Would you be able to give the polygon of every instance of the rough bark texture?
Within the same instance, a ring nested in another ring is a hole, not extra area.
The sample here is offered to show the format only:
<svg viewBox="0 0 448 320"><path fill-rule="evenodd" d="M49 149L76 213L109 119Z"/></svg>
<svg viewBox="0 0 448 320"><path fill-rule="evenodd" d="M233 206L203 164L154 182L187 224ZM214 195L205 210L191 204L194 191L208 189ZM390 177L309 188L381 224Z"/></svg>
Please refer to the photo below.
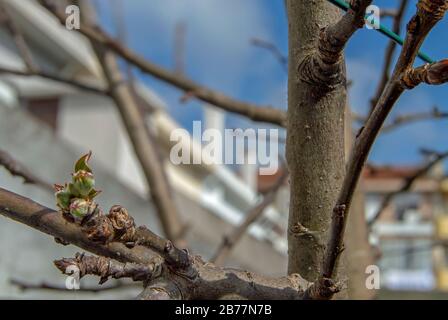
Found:
<svg viewBox="0 0 448 320"><path fill-rule="evenodd" d="M122 234L122 227L128 223L118 223L118 221L133 221L132 217L126 213L124 207L113 206L107 216L99 212L90 218L83 226L67 221L62 214L16 194L0 188L0 214L27 225L50 235L64 240L66 244L70 243L101 256L101 258L85 258L79 254L75 258L58 260L56 264L63 272L69 264L77 264L82 274L93 274L101 276L104 281L109 277L130 277L136 280L147 279L143 282L147 289L140 295L139 299L218 299L226 297L249 299L303 299L305 294L313 285L296 274L279 278L265 277L249 271L218 267L211 263L206 263L198 256L193 256L173 246L170 241L158 236L143 226L126 228L126 233ZM308 299L316 296L308 294ZM105 237L105 232L111 235Z"/></svg>
<svg viewBox="0 0 448 320"><path fill-rule="evenodd" d="M316 52L316 45L321 29L338 21L340 16L337 9L324 0L310 1L292 1L287 1L289 28L289 73L288 96L288 125L287 158L290 171L291 194L288 237L289 247L288 273L298 273L307 280L312 281L316 280L320 272L330 220L330 216L344 175L344 116L346 100L345 69L343 59L332 65L331 75L322 75L322 68L310 68L303 72L303 62ZM311 231L307 233L296 233L297 226L302 226ZM321 79L320 83L316 82L317 77Z"/></svg>

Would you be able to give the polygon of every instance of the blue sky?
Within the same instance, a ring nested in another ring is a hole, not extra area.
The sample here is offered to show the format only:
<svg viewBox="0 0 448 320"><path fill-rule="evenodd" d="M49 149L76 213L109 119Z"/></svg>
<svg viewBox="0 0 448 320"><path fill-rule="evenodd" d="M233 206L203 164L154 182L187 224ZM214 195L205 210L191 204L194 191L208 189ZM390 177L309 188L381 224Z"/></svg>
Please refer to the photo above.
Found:
<svg viewBox="0 0 448 320"><path fill-rule="evenodd" d="M123 11L128 34L127 45L148 59L169 69L174 69L173 49L175 25L181 21L186 24L185 74L200 83L239 99L265 105L274 105L286 110L287 92L287 75L282 67L269 52L250 45L251 38L258 38L274 43L283 53L287 54L287 23L283 0L95 0L101 19L108 32L115 33L114 14L111 5ZM382 69L384 50L388 40L375 31L362 29L353 37L346 50L348 78L354 81L349 93L351 106L359 113L365 113L376 87ZM422 160L418 148L425 147L440 150L448 149L447 128L448 120L421 122L403 127L390 133L384 134L378 139L370 156L370 161L380 164L415 164ZM183 93L168 85L136 71L136 75L167 101L171 113L186 129L191 129L193 120L201 120L203 104L197 100L182 104L178 101ZM448 111L448 105L444 102L448 96L448 86L422 86L405 93L391 115L430 110L434 105L443 111ZM423 50L435 60L448 58L447 18L437 26L424 44ZM226 127L243 127L256 125L237 116L228 115ZM399 0L377 0L373 2L381 8L397 7ZM415 11L416 0L411 0L406 15L407 22ZM391 26L391 19L383 18L382 23Z"/></svg>

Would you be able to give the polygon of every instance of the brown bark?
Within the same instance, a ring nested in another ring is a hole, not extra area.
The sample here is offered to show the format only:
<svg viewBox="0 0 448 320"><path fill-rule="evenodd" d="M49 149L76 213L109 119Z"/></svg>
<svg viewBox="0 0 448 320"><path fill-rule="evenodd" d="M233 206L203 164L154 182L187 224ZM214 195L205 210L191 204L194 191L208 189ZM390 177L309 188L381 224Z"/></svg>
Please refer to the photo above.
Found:
<svg viewBox="0 0 448 320"><path fill-rule="evenodd" d="M85 233L76 225L68 222L64 219L61 213L46 207L26 198L0 188L0 214L16 221L27 225L56 238L65 239L63 240L93 253L107 257L111 257L118 261L127 262L148 263L155 255L155 253L142 246L136 246L131 249L120 243L114 242L104 245L91 241Z"/></svg>
<svg viewBox="0 0 448 320"><path fill-rule="evenodd" d="M281 126L285 125L285 112L277 108L269 106L258 106L254 104L240 101L229 97L220 92L208 88L198 84L192 80L176 73L165 69L145 59L118 42L97 26L94 28L88 25L81 24L80 32L88 38L94 43L104 46L144 72L153 76L184 91L190 98L196 98L222 109L226 111L242 115L254 121L266 122ZM39 0L43 6L53 13L62 23L65 23L65 14L59 10L53 1L49 0Z"/></svg>
<svg viewBox="0 0 448 320"><path fill-rule="evenodd" d="M147 288L139 298L146 299L156 298L155 293L162 292L162 297L177 299L217 299L231 295L238 298L255 299L303 299L305 293L311 284L297 275L278 278L267 277L244 270L238 270L231 268L220 268L210 263L206 263L198 256L191 256L186 251L178 249L167 240L156 235L144 226L126 228L125 235L120 232L122 226L117 219L132 221L132 217L125 214L117 214L117 207L112 207L108 216L99 214L84 226L68 222L61 213L45 207L28 199L0 188L0 214L27 225L55 237L61 238L88 251L123 262L130 262L135 263L126 265L117 263L108 259L104 260L93 259L85 271L102 276L116 276L120 275L140 278L140 270L150 277L158 277L153 281L148 281ZM155 275L149 266L158 262L161 256L164 262ZM82 259L75 258L62 261L73 263L82 263ZM100 233L105 236L104 231L109 231L108 236L97 237ZM132 249L129 242L133 243Z"/></svg>
<svg viewBox="0 0 448 320"><path fill-rule="evenodd" d="M392 76L378 102L366 123L358 135L347 166L347 170L337 202L333 209L331 231L324 259L322 277L331 279L336 273L339 257L343 247L343 239L350 207L360 174L374 142L384 122L394 105L406 88L403 78L410 71L424 40L433 27L441 20L448 9L448 0L420 0L417 6L417 13L408 24L407 35L397 63ZM445 63L430 65L436 68L431 76L438 75L442 80L446 78ZM437 84L442 82L431 78L431 82Z"/></svg>
<svg viewBox="0 0 448 320"><path fill-rule="evenodd" d="M315 54L321 28L338 21L340 17L337 9L324 0L319 0L312 3L305 1L287 1L289 28L289 51L288 120L287 157L290 174L291 191L288 240L289 244L288 273L298 273L309 281L315 281L319 275L324 251L324 243L330 220L330 213L337 197L344 172L344 111L346 100L344 65L343 59L332 66L333 72L329 77L321 75L318 69L309 69L316 74L300 74L299 69L309 57ZM312 235L308 233L294 233L298 224L312 231ZM316 84L315 79L321 77L322 82Z"/></svg>

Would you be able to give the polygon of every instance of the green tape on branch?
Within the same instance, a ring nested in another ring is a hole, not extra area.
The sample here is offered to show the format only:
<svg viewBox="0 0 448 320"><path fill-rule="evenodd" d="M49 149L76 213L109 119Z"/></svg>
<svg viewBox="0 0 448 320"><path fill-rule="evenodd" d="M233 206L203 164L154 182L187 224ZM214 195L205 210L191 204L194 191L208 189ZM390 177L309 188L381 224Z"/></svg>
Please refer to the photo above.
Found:
<svg viewBox="0 0 448 320"><path fill-rule="evenodd" d="M380 24L380 28L376 30L391 39L397 43L402 46L404 42L404 40L398 35L384 26L385 25ZM350 9L350 5L346 2L343 0L326 0L329 2L333 4L339 8L345 11L347 11ZM422 52L419 52L418 55L419 58L428 63L433 63L434 61L429 56Z"/></svg>

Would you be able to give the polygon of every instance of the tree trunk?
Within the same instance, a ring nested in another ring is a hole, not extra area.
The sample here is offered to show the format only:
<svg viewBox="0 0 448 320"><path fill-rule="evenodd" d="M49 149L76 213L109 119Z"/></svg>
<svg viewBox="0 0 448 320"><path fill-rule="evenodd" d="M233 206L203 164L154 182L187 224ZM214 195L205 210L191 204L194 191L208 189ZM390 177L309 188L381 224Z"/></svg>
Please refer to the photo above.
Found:
<svg viewBox="0 0 448 320"><path fill-rule="evenodd" d="M298 273L307 280L315 281L321 269L331 214L337 198L345 172L344 153L344 119L346 100L345 69L344 60L339 61L334 73L329 75L327 70L308 69L308 73L303 72L301 65L305 58L316 51L318 37L322 28L337 21L340 16L338 9L324 0L307 1L287 0L289 32L289 51L288 120L287 159L291 175L290 180L291 190L288 240L289 246L288 273ZM324 79L340 78L337 83L329 83ZM305 234L299 230L308 230Z"/></svg>

